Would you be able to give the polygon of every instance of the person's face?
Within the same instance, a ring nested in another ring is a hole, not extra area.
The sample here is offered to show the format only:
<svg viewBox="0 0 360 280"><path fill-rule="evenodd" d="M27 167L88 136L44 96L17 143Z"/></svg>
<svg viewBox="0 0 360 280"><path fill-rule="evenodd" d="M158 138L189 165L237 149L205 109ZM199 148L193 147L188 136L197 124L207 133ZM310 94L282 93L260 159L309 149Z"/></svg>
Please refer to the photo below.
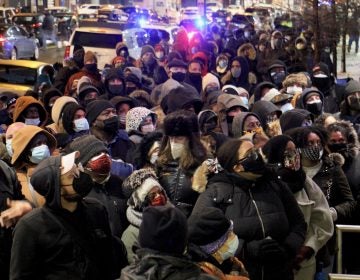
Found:
<svg viewBox="0 0 360 280"><path fill-rule="evenodd" d="M182 67L172 67L169 69L171 73L178 73L176 72L186 73L186 69Z"/></svg>
<svg viewBox="0 0 360 280"><path fill-rule="evenodd" d="M163 190L158 187L159 186L154 186L149 192L147 195L150 205L154 206L158 206L165 205L166 203L166 198Z"/></svg>
<svg viewBox="0 0 360 280"><path fill-rule="evenodd" d="M322 146L321 140L319 136L315 133L311 133L308 135L307 142L307 146Z"/></svg>
<svg viewBox="0 0 360 280"><path fill-rule="evenodd" d="M145 118L144 119L141 123L141 126L150 125L148 124L153 124L153 122L151 116L148 116Z"/></svg>
<svg viewBox="0 0 360 280"><path fill-rule="evenodd" d="M154 56L152 52L148 52L144 54L143 54L142 58L143 60L147 60L153 58L154 58Z"/></svg>
<svg viewBox="0 0 360 280"><path fill-rule="evenodd" d="M275 67L271 69L271 73L278 73L285 72L285 69L282 67Z"/></svg>
<svg viewBox="0 0 360 280"><path fill-rule="evenodd" d="M233 61L231 65L231 69L241 69L241 66L239 61Z"/></svg>
<svg viewBox="0 0 360 280"><path fill-rule="evenodd" d="M171 143L186 144L188 141L188 137L184 136L170 136L169 138Z"/></svg>
<svg viewBox="0 0 360 280"><path fill-rule="evenodd" d="M74 115L74 120L81 119L81 118L85 118L85 111L81 109L80 109L76 111Z"/></svg>
<svg viewBox="0 0 360 280"><path fill-rule="evenodd" d="M36 106L29 106L26 110L24 116L25 114L25 118L31 119L35 119L39 118L39 114L38 109Z"/></svg>
<svg viewBox="0 0 360 280"><path fill-rule="evenodd" d="M189 73L201 73L201 65L198 63L194 62L190 64L188 68Z"/></svg>
<svg viewBox="0 0 360 280"><path fill-rule="evenodd" d="M351 102L351 99L356 98L358 98L359 100L360 96L360 92L355 92L351 94L347 97L348 104L352 103Z"/></svg>
<svg viewBox="0 0 360 280"><path fill-rule="evenodd" d="M48 145L48 138L42 133L37 134L31 141L30 140L29 147L30 149L43 145Z"/></svg>
<svg viewBox="0 0 360 280"><path fill-rule="evenodd" d="M244 122L244 130L249 132L254 130L260 127L261 125L260 121L254 116L251 115L247 117Z"/></svg>
<svg viewBox="0 0 360 280"><path fill-rule="evenodd" d="M343 134L339 131L334 131L330 133L329 140L330 144L342 144L347 143L346 139Z"/></svg>
<svg viewBox="0 0 360 280"><path fill-rule="evenodd" d="M125 114L131 109L129 104L125 103L123 103L119 105L117 111L117 115Z"/></svg>
<svg viewBox="0 0 360 280"><path fill-rule="evenodd" d="M104 110L103 110L97 118L96 120L101 121L103 121L111 118L115 116L116 116L116 110L113 108L109 108Z"/></svg>
<svg viewBox="0 0 360 280"><path fill-rule="evenodd" d="M117 78L110 80L109 81L109 85L122 85L122 80Z"/></svg>
<svg viewBox="0 0 360 280"><path fill-rule="evenodd" d="M242 112L240 107L233 107L235 108L231 108L231 110L226 114L229 116L230 116L234 117Z"/></svg>
<svg viewBox="0 0 360 280"><path fill-rule="evenodd" d="M254 146L252 142L250 141L244 141L240 146L238 150L238 159L239 161L244 159L246 156L249 150L253 148ZM244 168L240 165L242 164L237 164L234 168L236 172L240 172L244 171Z"/></svg>
<svg viewBox="0 0 360 280"><path fill-rule="evenodd" d="M126 86L127 88L131 88L138 87L132 82L126 82Z"/></svg>
<svg viewBox="0 0 360 280"><path fill-rule="evenodd" d="M98 97L98 93L95 91L87 93L85 97L84 96L84 100L96 99Z"/></svg>
<svg viewBox="0 0 360 280"><path fill-rule="evenodd" d="M309 103L320 100L321 102L321 99L319 95L313 95L309 97L306 101L306 103Z"/></svg>

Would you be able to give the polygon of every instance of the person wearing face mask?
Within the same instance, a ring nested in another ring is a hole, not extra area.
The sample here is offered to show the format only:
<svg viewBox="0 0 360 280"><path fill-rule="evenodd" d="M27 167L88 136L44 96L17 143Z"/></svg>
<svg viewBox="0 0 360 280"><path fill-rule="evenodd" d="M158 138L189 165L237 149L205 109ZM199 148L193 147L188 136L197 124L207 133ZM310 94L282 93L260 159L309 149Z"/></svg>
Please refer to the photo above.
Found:
<svg viewBox="0 0 360 280"><path fill-rule="evenodd" d="M316 118L320 116L323 112L323 103L324 99L323 95L320 91L313 87L312 88L308 88L303 91L298 100L297 105L298 108L305 109L309 111Z"/></svg>
<svg viewBox="0 0 360 280"><path fill-rule="evenodd" d="M336 85L328 67L325 63L321 62L317 64L312 68L312 73L311 78L313 86L318 88L324 95L324 112L333 113L333 114L339 112L339 107L341 96L345 89L344 86Z"/></svg>
<svg viewBox="0 0 360 280"><path fill-rule="evenodd" d="M301 37L296 38L294 43L295 47L294 54L294 61L296 61L296 67L300 68L305 69L310 72L314 63L314 55L313 51L310 46L310 43L307 42L306 39L300 36Z"/></svg>
<svg viewBox="0 0 360 280"><path fill-rule="evenodd" d="M19 221L15 228L10 267L10 279L33 278L35 277L61 279L65 275L74 279L82 278L91 279L113 279L119 277L119 271L127 263L116 263L113 254L113 241L105 207L95 200L84 199L93 186L90 176L86 174L83 168L75 163L79 153L74 152L68 155L49 157L36 167L30 181L35 191L44 196L46 200L44 207L34 210L28 215Z"/></svg>
<svg viewBox="0 0 360 280"><path fill-rule="evenodd" d="M142 88L142 83L141 81L136 74L130 73L125 76L126 88L126 95L130 95L131 93L135 91L143 89Z"/></svg>
<svg viewBox="0 0 360 280"><path fill-rule="evenodd" d="M200 95L202 88L202 72L203 66L200 60L192 60L188 63L188 67L185 80L184 81L190 85L194 86Z"/></svg>
<svg viewBox="0 0 360 280"><path fill-rule="evenodd" d="M228 70L229 64L229 58L224 54L219 54L216 59L216 73L219 75L220 79L225 75Z"/></svg>
<svg viewBox="0 0 360 280"><path fill-rule="evenodd" d="M307 229L305 242L297 253L294 264L295 276L295 280L305 280L314 278L316 270L316 254L326 243L333 236L334 228L332 218L330 214L330 210L325 196L321 190L311 178L307 177L301 166L301 160L299 151L290 137L285 135L280 135L270 139L263 148L264 155L266 156L268 165L273 167L272 172L275 177L279 176L281 180L287 184L294 195L303 214L307 225Z"/></svg>
<svg viewBox="0 0 360 280"><path fill-rule="evenodd" d="M257 54L255 48L252 43L245 43L239 47L237 51L237 55L240 56L245 57L248 63L249 67L249 72L251 76L251 77L255 78L255 80L254 84L257 84L257 78L258 74L257 69Z"/></svg>
<svg viewBox="0 0 360 280"><path fill-rule="evenodd" d="M328 155L326 148L326 133L319 128L311 127L304 127L291 130L286 133L293 139L296 146L300 148L302 168L308 177L312 178L314 182L318 185L324 194L330 207L330 213L335 224L346 223L348 221L355 206L355 202L348 182L339 162L336 158L336 155ZM317 255L317 262L324 262L324 273L332 273L335 250L335 235L329 241L326 246L321 249Z"/></svg>
<svg viewBox="0 0 360 280"><path fill-rule="evenodd" d="M287 75L285 79L282 83L282 87L288 95L289 94L295 96L302 93L302 92L305 88L309 87L309 82L310 82L307 76L303 73L294 73Z"/></svg>
<svg viewBox="0 0 360 280"><path fill-rule="evenodd" d="M250 88L249 79L249 71L250 71L248 63L245 57L240 56L236 56L236 57L232 59L228 72L223 76L221 80L221 84L224 85L230 84L235 86L244 88L247 90L251 89Z"/></svg>
<svg viewBox="0 0 360 280"><path fill-rule="evenodd" d="M116 96L125 96L126 94L126 87L125 78L123 72L120 68L110 68L106 73L104 83L105 93L98 98L100 99L109 100Z"/></svg>
<svg viewBox="0 0 360 280"><path fill-rule="evenodd" d="M195 114L184 110L178 110L166 116L164 122L164 137L159 152L159 156L156 163L159 181L169 196L170 201L177 207L184 212L186 216L189 216L199 194L192 189L191 179L197 167L199 167L206 158L206 151L200 140L198 120Z"/></svg>
<svg viewBox="0 0 360 280"><path fill-rule="evenodd" d="M115 61L120 58L124 59L123 60L121 67L123 69L126 67L130 67L135 65L136 61L133 57L130 56L128 48L125 42L120 42L118 43L117 43L115 48L116 56L112 61L114 62Z"/></svg>
<svg viewBox="0 0 360 280"><path fill-rule="evenodd" d="M227 218L233 220L234 232L240 241L235 256L240 257L249 273L249 278L254 280L263 279L293 279L292 264L295 258L296 253L305 241L306 225L304 218L293 195L286 185L278 180L274 180L266 172L266 166L261 151L254 148L253 144L247 140L234 139L226 142L219 150L217 154L218 160L224 170L212 176L208 181L206 189L198 198L191 216L203 213L207 207L215 207L221 209Z"/></svg>
<svg viewBox="0 0 360 280"><path fill-rule="evenodd" d="M293 128L302 127L312 126L314 122L314 117L309 111L302 109L294 108L296 109L293 109L283 113L280 117L280 123L283 134L284 133L289 130Z"/></svg>
<svg viewBox="0 0 360 280"><path fill-rule="evenodd" d="M134 252L132 248L138 239L140 225L143 220L143 212L146 207L152 207L165 206L173 207L169 201L168 197L165 191L158 181L156 175L152 169L146 169L140 169L133 172L124 182L122 186L123 192L128 196L128 206L126 211L126 215L129 225L124 232L121 238L129 254L127 255L129 264L134 263Z"/></svg>
<svg viewBox="0 0 360 280"><path fill-rule="evenodd" d="M282 61L278 60L272 62L268 69L268 75L269 79L272 83L276 85L279 90L282 88L282 83L285 79L287 75L287 71L286 66Z"/></svg>
<svg viewBox="0 0 360 280"><path fill-rule="evenodd" d="M241 99L245 107L249 107L249 92L245 89L241 87L236 87L232 85L226 85L222 87L222 92L227 94L238 95Z"/></svg>
<svg viewBox="0 0 360 280"><path fill-rule="evenodd" d="M16 170L18 179L22 186L22 191L28 201L36 207L39 207L43 205L45 201L43 197L38 193L34 189L30 183L30 179L36 166L42 161L50 156L54 151L57 145L56 139L48 132L36 126L27 125L15 131L11 143L13 154L11 159L11 163Z"/></svg>
<svg viewBox="0 0 360 280"><path fill-rule="evenodd" d="M174 58L169 62L167 66L169 70L169 78L173 79L178 82L181 83L183 83L185 79L187 70L187 64L181 60Z"/></svg>
<svg viewBox="0 0 360 280"><path fill-rule="evenodd" d="M281 111L283 113L291 110L294 109L291 103L292 97L290 94L285 93L281 93L275 88L273 88L266 93L262 99L262 100L267 101L269 101L278 107Z"/></svg>
<svg viewBox="0 0 360 280"><path fill-rule="evenodd" d="M84 84L83 82L79 88L78 95L79 104L81 104L85 109L89 103L99 98L100 94L99 90L90 83L86 83L86 81Z"/></svg>
<svg viewBox="0 0 360 280"><path fill-rule="evenodd" d="M233 222L226 217L220 209L212 207L206 207L202 212L195 215L191 215L188 220L189 236L189 253L193 261L197 262L204 272L217 277L220 279L227 279L228 274L230 279L239 280L247 280L249 279L247 271L241 261L235 257L235 254L239 244L239 240L235 233L234 234Z"/></svg>
<svg viewBox="0 0 360 280"><path fill-rule="evenodd" d="M90 133L100 140L103 141L109 150L109 153L113 159L121 159L122 161L126 161L127 152L131 145L129 138L126 132L120 129L119 128L120 124L119 117L116 113L116 109L114 107L109 101L105 100L96 100L90 103L89 103L86 109L86 117L88 121L90 128Z"/></svg>
<svg viewBox="0 0 360 280"><path fill-rule="evenodd" d="M57 99L63 95L61 91L54 87L50 87L52 88L47 89L44 93L41 100L44 105L44 106L49 116L51 113L51 111L54 104Z"/></svg>
<svg viewBox="0 0 360 280"><path fill-rule="evenodd" d="M152 168L155 172L156 168L156 162L158 158L159 151L161 142L164 134L160 131L155 131L144 135L141 141L137 147L135 151L134 158L134 165L137 169Z"/></svg>
<svg viewBox="0 0 360 280"><path fill-rule="evenodd" d="M131 142L131 146L128 151L127 156L127 162L133 163L135 151L145 135L155 131L157 122L157 116L155 113L144 107L136 107L131 109L127 112L126 119L126 127L125 129L129 136Z"/></svg>
<svg viewBox="0 0 360 280"><path fill-rule="evenodd" d="M13 138L16 131L26 126L24 123L20 122L17 122L10 124L6 132L5 137L5 142L7 154L5 157L1 158L3 160L9 164L13 155L13 151L12 144Z"/></svg>
<svg viewBox="0 0 360 280"><path fill-rule="evenodd" d="M149 78L154 78L154 74L157 69L159 66L157 60L155 56L155 52L154 48L150 45L146 45L142 47L140 57L137 62L137 67L139 67L140 68L143 75Z"/></svg>
<svg viewBox="0 0 360 280"><path fill-rule="evenodd" d="M13 115L13 122L23 122L28 125L40 126L40 127L45 125L47 121L47 113L45 109L41 103L32 96L21 96L16 101L14 110Z"/></svg>
<svg viewBox="0 0 360 280"><path fill-rule="evenodd" d="M64 91L64 95L67 96L71 95L74 82L74 81L78 81L81 77L86 76L87 76L91 79L91 83L97 88L102 89L101 76L97 67L97 59L96 55L92 52L91 51L87 51L84 56L84 65L80 70L80 71L72 75L68 80Z"/></svg>
<svg viewBox="0 0 360 280"><path fill-rule="evenodd" d="M354 80L350 80L347 85L344 93L343 100L340 106L340 119L345 120L347 120L353 123L355 129L358 135L360 135L360 83Z"/></svg>
<svg viewBox="0 0 360 280"><path fill-rule="evenodd" d="M79 165L79 162L83 167L85 172L91 177L93 186L85 198L93 198L100 202L107 210L109 222L112 234L117 241L113 244L118 248L114 251L122 252L124 249L121 243L121 237L128 225L128 222L126 218L126 206L127 197L120 187L123 182L120 177L112 173L112 160L108 153L107 149L103 142L90 135L87 136L79 137L70 143L65 149L68 154L74 151L79 151L80 154L76 161Z"/></svg>
<svg viewBox="0 0 360 280"><path fill-rule="evenodd" d="M120 121L119 128L121 129L125 129L126 123L126 115L129 110L139 105L134 98L132 98L128 96L115 96L117 97L113 97L110 101L111 104L115 107L117 115L119 116L119 123Z"/></svg>

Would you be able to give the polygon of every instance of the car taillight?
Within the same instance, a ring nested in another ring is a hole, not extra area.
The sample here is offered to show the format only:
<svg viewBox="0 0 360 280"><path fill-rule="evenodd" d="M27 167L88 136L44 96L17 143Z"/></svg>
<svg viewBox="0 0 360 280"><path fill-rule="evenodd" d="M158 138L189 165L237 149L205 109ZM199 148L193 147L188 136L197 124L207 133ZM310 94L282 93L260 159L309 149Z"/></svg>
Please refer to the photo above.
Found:
<svg viewBox="0 0 360 280"><path fill-rule="evenodd" d="M0 45L3 46L4 46L5 41L6 43L6 38L1 35L0 36Z"/></svg>
<svg viewBox="0 0 360 280"><path fill-rule="evenodd" d="M65 49L64 55L64 59L66 59L70 57L70 46L66 46Z"/></svg>
<svg viewBox="0 0 360 280"><path fill-rule="evenodd" d="M33 29L34 28L38 28L41 27L42 23L36 23L31 25Z"/></svg>

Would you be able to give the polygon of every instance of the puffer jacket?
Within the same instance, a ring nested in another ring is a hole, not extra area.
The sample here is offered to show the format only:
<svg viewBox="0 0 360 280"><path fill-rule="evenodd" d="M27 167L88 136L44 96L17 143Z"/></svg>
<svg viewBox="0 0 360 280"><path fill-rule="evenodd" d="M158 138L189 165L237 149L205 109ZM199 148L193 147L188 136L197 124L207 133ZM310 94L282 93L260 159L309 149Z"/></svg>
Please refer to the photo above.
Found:
<svg viewBox="0 0 360 280"><path fill-rule="evenodd" d="M234 229L234 233L239 237L239 246L236 254L244 261L245 266L249 273L250 279L254 280L261 279L293 279L291 264L296 252L304 242L306 230L306 223L294 197L288 187L279 181L271 181L266 176L254 181L245 180L238 175L233 173L222 172L213 176L209 180L206 191L200 195L194 208L193 213L199 213L206 207L216 207L223 210L227 218L233 221ZM287 253L288 257L282 262L275 265L261 262L259 259L249 258L248 243L255 240L260 240L270 237L278 242L284 249Z"/></svg>
<svg viewBox="0 0 360 280"><path fill-rule="evenodd" d="M186 279L191 280L203 280L218 279L202 273L200 267L195 264L184 257L167 255L147 249L139 249L137 252L137 259L135 263L124 268L121 272L120 280L150 280L154 279L161 280L165 279L168 280L182 280Z"/></svg>
<svg viewBox="0 0 360 280"><path fill-rule="evenodd" d="M159 182L166 192L172 204L179 208L188 218L198 197L198 193L192 189L191 179L195 171L195 167L194 169L185 170L180 167L178 161L170 161L165 165L158 167L158 172Z"/></svg>

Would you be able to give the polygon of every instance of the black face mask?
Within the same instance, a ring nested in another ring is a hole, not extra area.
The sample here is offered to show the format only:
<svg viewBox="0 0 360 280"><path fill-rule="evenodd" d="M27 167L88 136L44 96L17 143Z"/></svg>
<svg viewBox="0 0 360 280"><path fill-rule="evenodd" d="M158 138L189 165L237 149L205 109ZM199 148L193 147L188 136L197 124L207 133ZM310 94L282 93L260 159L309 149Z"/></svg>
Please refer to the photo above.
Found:
<svg viewBox="0 0 360 280"><path fill-rule="evenodd" d="M75 177L73 183L73 188L76 193L82 198L84 197L90 192L94 185L94 183L90 175L84 172L80 172L80 174L78 178Z"/></svg>
<svg viewBox="0 0 360 280"><path fill-rule="evenodd" d="M182 82L185 80L186 74L181 72L173 72L171 76L172 78L173 79L181 83Z"/></svg>
<svg viewBox="0 0 360 280"><path fill-rule="evenodd" d="M120 85L108 85L108 88L111 96L121 96L124 90L124 86L122 84Z"/></svg>
<svg viewBox="0 0 360 280"><path fill-rule="evenodd" d="M226 119L228 124L232 124L234 117L235 116L226 116Z"/></svg>
<svg viewBox="0 0 360 280"><path fill-rule="evenodd" d="M112 117L103 121L103 130L106 132L113 134L115 134L119 128L120 123L119 122L119 118L117 116L113 116L115 117Z"/></svg>
<svg viewBox="0 0 360 280"><path fill-rule="evenodd" d="M317 87L317 88L323 92L328 90L329 89L331 85L331 81L330 78L318 78L314 77L312 78L313 82L313 85Z"/></svg>
<svg viewBox="0 0 360 280"><path fill-rule="evenodd" d="M264 173L265 169L265 164L262 157L259 152L255 149L251 149L248 155L238 163L243 166L244 170L244 172L248 172L261 175L262 174Z"/></svg>
<svg viewBox="0 0 360 280"><path fill-rule="evenodd" d="M279 73L275 73L272 77L271 75L271 78L274 84L278 87L281 85L284 80L286 76L286 73L284 72L277 72Z"/></svg>
<svg viewBox="0 0 360 280"><path fill-rule="evenodd" d="M135 87L127 87L126 90L127 95L129 95L134 91L138 89Z"/></svg>
<svg viewBox="0 0 360 280"><path fill-rule="evenodd" d="M345 143L336 143L334 144L328 144L328 146L331 152L338 153L346 152L348 149L348 145Z"/></svg>
<svg viewBox="0 0 360 280"><path fill-rule="evenodd" d="M349 106L350 108L355 111L360 111L360 98L354 96L350 97L351 104L350 102Z"/></svg>
<svg viewBox="0 0 360 280"><path fill-rule="evenodd" d="M323 108L322 102L317 102L319 103L306 104L306 110L307 110L314 115L320 115L322 112L322 106Z"/></svg>
<svg viewBox="0 0 360 280"><path fill-rule="evenodd" d="M203 82L202 81L201 73L188 73L189 80L193 83L195 84Z"/></svg>
<svg viewBox="0 0 360 280"><path fill-rule="evenodd" d="M85 64L84 67L88 72L97 72L97 64L95 63L91 64Z"/></svg>

